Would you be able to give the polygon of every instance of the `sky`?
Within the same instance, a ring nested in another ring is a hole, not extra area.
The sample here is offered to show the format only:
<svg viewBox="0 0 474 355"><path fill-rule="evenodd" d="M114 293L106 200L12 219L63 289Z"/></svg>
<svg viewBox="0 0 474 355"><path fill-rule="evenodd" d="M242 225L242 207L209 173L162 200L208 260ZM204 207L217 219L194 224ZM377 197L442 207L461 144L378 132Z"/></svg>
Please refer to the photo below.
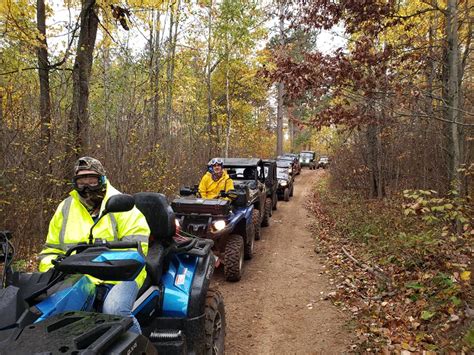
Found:
<svg viewBox="0 0 474 355"><path fill-rule="evenodd" d="M79 15L79 10L78 6L74 6L72 10L67 8L64 0L53 0L46 3L53 9L53 16L48 17L47 22L49 32L48 37L48 44L50 52L54 54L59 53L65 50L71 34L71 29L67 27L72 26L76 23L76 19ZM125 31L120 28L114 34L114 40L118 45L131 47L132 50L136 55L144 50L146 43L146 36L133 22L135 21L132 13L132 21L130 31ZM329 54L337 49L346 45L346 41L343 37L343 30L342 26L337 26L330 30L322 30L317 39L317 48L323 53ZM274 18L267 22L267 27L271 34L277 26L278 18ZM97 40L101 41L102 31L99 31ZM258 46L261 48L265 47L266 41L264 41ZM183 23L182 32L186 30L187 23ZM272 0L262 0L262 4L267 2ZM183 38L183 32L180 37Z"/></svg>

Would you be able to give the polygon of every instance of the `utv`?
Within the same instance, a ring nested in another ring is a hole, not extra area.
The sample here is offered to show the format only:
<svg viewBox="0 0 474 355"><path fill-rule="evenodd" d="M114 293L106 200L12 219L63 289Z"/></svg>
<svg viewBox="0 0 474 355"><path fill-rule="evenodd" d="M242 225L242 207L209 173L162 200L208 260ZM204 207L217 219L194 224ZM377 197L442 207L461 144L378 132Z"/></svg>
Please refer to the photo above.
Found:
<svg viewBox="0 0 474 355"><path fill-rule="evenodd" d="M90 232L89 243L80 243L68 249L66 253L55 260L54 267L45 273L25 273L13 272L11 266L14 254L9 233L0 231L0 256L5 265L0 293L0 354L61 354L149 354L224 353L225 313L223 299L219 292L210 288L210 280L214 270L215 258L211 251L212 242L197 238L175 241L175 216L163 195L154 193L139 193L134 196L124 195L112 196L107 202L106 207L100 218L109 213L120 213L131 209L135 203L145 216L151 231L148 254L143 256L139 243L128 241L110 242L93 238L93 226ZM132 323L130 318L99 313L101 305L100 288L90 281L86 274L102 279L114 281L134 280L144 266L147 271L147 277L133 306L133 313L139 322L142 330L142 336L128 331Z"/></svg>
<svg viewBox="0 0 474 355"><path fill-rule="evenodd" d="M298 172L302 169L301 168L298 161L298 165L297 163L297 159L289 156L284 155L276 157L277 162L285 162L290 165L290 168L289 173L293 175L293 177L294 177L300 173Z"/></svg>
<svg viewBox="0 0 474 355"><path fill-rule="evenodd" d="M283 160L284 161L277 161L277 172L278 184L277 195L279 199L283 199L285 201L289 201L290 197L293 196L294 188L294 179L292 174L290 173L291 163Z"/></svg>
<svg viewBox="0 0 474 355"><path fill-rule="evenodd" d="M296 169L295 175L299 175L301 171L302 167L300 163L300 156L299 154L291 153L284 153L282 157L281 155L282 158L287 158L289 157L294 159L294 162Z"/></svg>
<svg viewBox="0 0 474 355"><path fill-rule="evenodd" d="M316 153L313 151L301 151L300 156L300 163L302 167L306 167L305 166L309 167L310 170L315 170L316 168Z"/></svg>
<svg viewBox="0 0 474 355"><path fill-rule="evenodd" d="M258 211L255 215L255 239L259 240L261 236L261 226L268 226L263 222L269 220L271 209L265 209L265 204L267 196L267 189L265 184L264 165L262 160L258 158L226 158L224 161L224 167L226 168L229 175L233 180L235 186L242 188L243 187L248 187L250 193L249 198L249 203L253 205L254 209Z"/></svg>
<svg viewBox="0 0 474 355"><path fill-rule="evenodd" d="M245 186L239 186L235 189L227 192L221 191L221 197L229 199L204 199L197 197L198 193L197 186L193 188L181 188L180 193L181 197L173 200L171 205L175 213L181 230L180 233L186 235L194 235L204 238L211 239L214 243L213 251L224 262L224 276L227 281L239 281L242 275L244 259L249 259L253 258L255 236L254 219L258 213L249 202L249 188Z"/></svg>
<svg viewBox="0 0 474 355"><path fill-rule="evenodd" d="M276 210L277 208L278 197L277 194L278 185L277 168L277 164L276 160L263 160L264 166L265 180L265 184L267 188L267 198L266 205L269 199L271 199L271 210ZM270 211L270 216L272 215L272 211Z"/></svg>
<svg viewBox="0 0 474 355"><path fill-rule="evenodd" d="M321 156L317 164L317 169L321 168L326 169L329 167L329 157L327 156Z"/></svg>

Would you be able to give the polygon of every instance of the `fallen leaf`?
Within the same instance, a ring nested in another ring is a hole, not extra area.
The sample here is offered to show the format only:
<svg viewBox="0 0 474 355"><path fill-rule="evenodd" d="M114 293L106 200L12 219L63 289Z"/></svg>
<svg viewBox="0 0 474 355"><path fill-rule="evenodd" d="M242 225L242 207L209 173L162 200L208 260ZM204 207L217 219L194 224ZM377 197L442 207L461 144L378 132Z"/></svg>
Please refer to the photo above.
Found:
<svg viewBox="0 0 474 355"><path fill-rule="evenodd" d="M437 312L433 312L425 310L421 312L421 317L419 317L423 320L428 320L432 318L436 313Z"/></svg>
<svg viewBox="0 0 474 355"><path fill-rule="evenodd" d="M469 281L471 277L471 271L463 271L460 275L461 280L465 281Z"/></svg>
<svg viewBox="0 0 474 355"><path fill-rule="evenodd" d="M452 314L450 317L449 322L456 322L461 318L455 314Z"/></svg>

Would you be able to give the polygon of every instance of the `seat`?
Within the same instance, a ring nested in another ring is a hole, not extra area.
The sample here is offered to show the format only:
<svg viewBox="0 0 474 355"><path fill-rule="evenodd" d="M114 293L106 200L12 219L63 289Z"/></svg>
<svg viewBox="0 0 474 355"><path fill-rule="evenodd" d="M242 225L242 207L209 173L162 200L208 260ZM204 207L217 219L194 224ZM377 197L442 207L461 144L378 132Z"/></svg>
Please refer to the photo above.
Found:
<svg viewBox="0 0 474 355"><path fill-rule="evenodd" d="M227 173L230 179L236 179L237 177L237 173L235 169L227 169Z"/></svg>
<svg viewBox="0 0 474 355"><path fill-rule="evenodd" d="M166 252L166 247L173 243L173 237L176 232L175 215L163 194L150 192L142 192L134 195L135 201L135 206L142 212L146 219L150 229L150 235L148 247L148 253L146 257L146 264L147 278L141 290L141 292L151 285L158 285L162 275L163 267L163 262Z"/></svg>
<svg viewBox="0 0 474 355"><path fill-rule="evenodd" d="M252 167L248 167L244 169L243 174L244 179L249 180L254 180L255 178L255 174L254 169L250 168Z"/></svg>

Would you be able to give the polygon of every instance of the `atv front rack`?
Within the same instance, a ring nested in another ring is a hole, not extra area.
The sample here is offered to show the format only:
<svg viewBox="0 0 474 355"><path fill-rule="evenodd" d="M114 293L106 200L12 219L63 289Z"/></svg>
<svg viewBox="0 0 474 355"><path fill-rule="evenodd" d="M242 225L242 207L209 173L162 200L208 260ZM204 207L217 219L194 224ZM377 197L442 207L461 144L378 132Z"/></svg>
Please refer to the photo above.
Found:
<svg viewBox="0 0 474 355"><path fill-rule="evenodd" d="M146 337L127 331L132 324L132 319L98 313L80 312L70 312L47 319L40 323L29 325L24 328L14 328L0 331L0 354L77 354L101 354L105 353L120 354L157 354L156 349Z"/></svg>

